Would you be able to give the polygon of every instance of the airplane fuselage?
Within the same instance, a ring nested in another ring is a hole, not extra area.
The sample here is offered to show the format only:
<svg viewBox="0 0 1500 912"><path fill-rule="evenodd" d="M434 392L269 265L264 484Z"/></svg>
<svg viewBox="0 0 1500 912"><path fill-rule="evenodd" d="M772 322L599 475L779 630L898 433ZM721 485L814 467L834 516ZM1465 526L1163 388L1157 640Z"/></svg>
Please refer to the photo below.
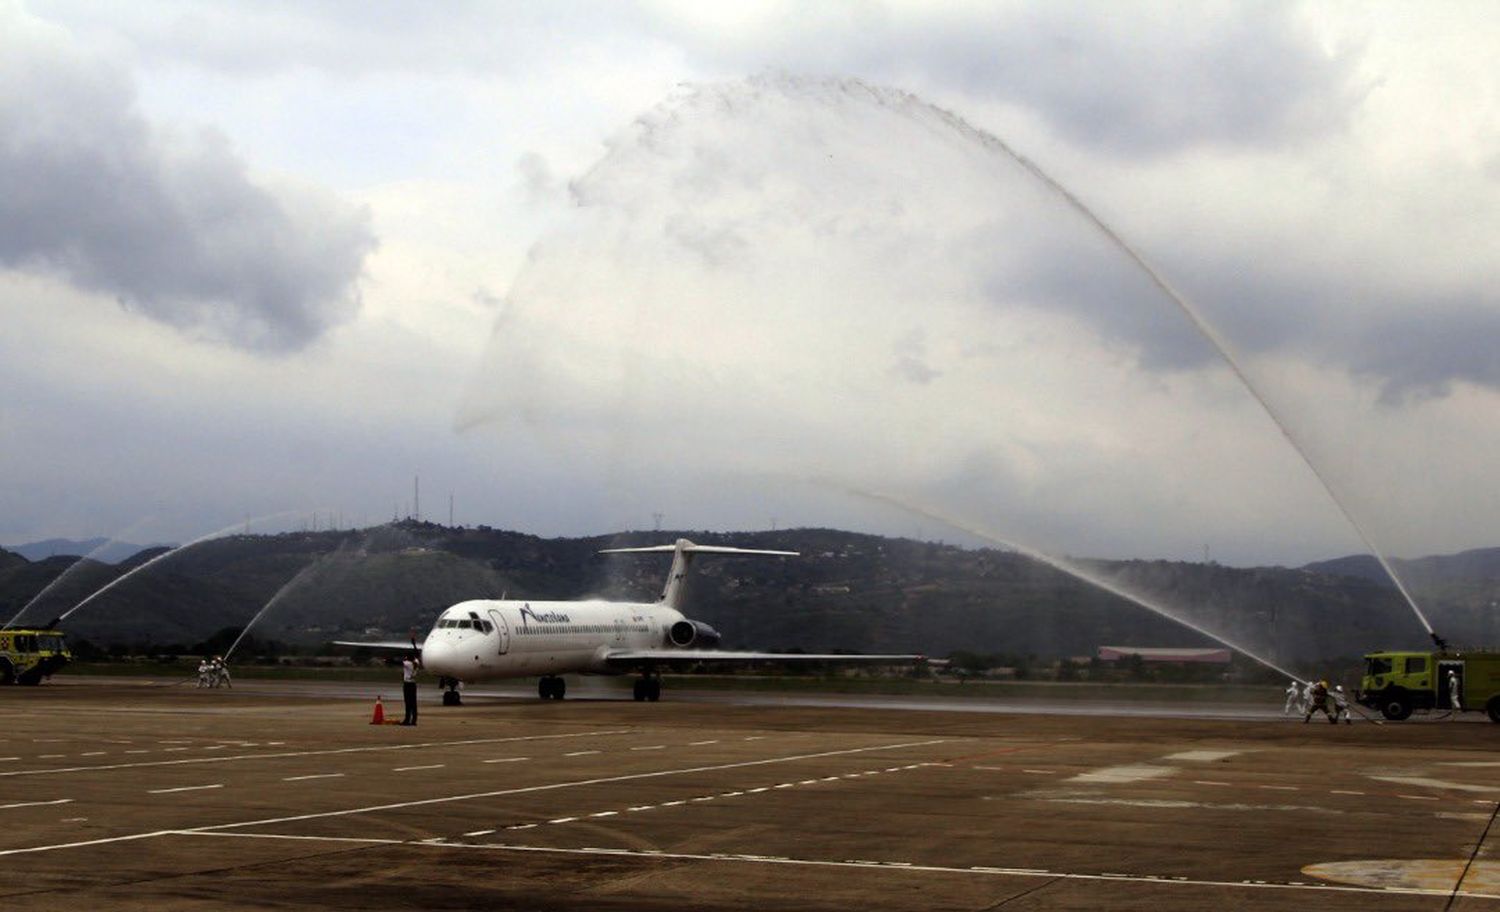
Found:
<svg viewBox="0 0 1500 912"><path fill-rule="evenodd" d="M613 651L669 647L671 626L686 619L679 611L659 604L593 601L470 600L452 605L442 613L421 646L421 662L426 672L468 683L498 679L583 673L618 674L621 669L608 667L603 657Z"/></svg>

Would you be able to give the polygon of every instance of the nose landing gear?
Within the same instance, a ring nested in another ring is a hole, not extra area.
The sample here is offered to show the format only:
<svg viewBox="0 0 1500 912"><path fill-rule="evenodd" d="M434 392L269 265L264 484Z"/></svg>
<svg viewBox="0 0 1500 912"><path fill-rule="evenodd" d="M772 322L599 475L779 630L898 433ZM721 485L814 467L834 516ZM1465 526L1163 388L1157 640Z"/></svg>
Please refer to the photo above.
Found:
<svg viewBox="0 0 1500 912"><path fill-rule="evenodd" d="M655 702L660 699L661 685L659 676L647 673L633 683L633 697L636 702L647 701Z"/></svg>
<svg viewBox="0 0 1500 912"><path fill-rule="evenodd" d="M539 679L538 692L540 699L551 699L562 700L565 694L566 686L564 678L553 676L546 676Z"/></svg>
<svg viewBox="0 0 1500 912"><path fill-rule="evenodd" d="M442 699L442 705L447 706L456 706L461 705L461 698L459 690L460 683L457 679L444 676L439 679L439 685L444 688Z"/></svg>

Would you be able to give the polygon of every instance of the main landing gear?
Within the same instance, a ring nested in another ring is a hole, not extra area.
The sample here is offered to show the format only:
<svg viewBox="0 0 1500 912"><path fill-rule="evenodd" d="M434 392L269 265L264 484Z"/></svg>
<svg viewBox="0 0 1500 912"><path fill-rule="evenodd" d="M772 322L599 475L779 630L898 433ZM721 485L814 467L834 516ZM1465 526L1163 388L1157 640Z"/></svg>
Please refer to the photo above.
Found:
<svg viewBox="0 0 1500 912"><path fill-rule="evenodd" d="M647 701L655 702L660 699L661 691L661 685L660 678L649 674L645 674L634 682L633 697L636 702Z"/></svg>
<svg viewBox="0 0 1500 912"><path fill-rule="evenodd" d="M562 700L565 694L566 686L564 678L553 676L546 676L539 679L538 692L540 699L551 699Z"/></svg>
<svg viewBox="0 0 1500 912"><path fill-rule="evenodd" d="M444 677L440 677L439 684L444 690L442 697L442 705L447 706L456 706L461 705L461 697L458 689L460 684L457 678Z"/></svg>

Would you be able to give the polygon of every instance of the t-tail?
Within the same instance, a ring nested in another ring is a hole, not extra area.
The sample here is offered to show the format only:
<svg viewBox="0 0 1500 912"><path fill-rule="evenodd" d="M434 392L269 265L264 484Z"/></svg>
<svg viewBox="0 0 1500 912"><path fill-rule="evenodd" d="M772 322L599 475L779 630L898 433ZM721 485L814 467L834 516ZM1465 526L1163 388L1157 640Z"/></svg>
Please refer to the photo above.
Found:
<svg viewBox="0 0 1500 912"><path fill-rule="evenodd" d="M698 545L686 539L678 539L675 544L633 548L604 549L599 553L659 553L672 552L674 556L667 580L659 602L670 609L680 610L686 586L687 575L694 556L702 553L747 556L799 556L800 552L773 550L747 549L725 546Z"/></svg>

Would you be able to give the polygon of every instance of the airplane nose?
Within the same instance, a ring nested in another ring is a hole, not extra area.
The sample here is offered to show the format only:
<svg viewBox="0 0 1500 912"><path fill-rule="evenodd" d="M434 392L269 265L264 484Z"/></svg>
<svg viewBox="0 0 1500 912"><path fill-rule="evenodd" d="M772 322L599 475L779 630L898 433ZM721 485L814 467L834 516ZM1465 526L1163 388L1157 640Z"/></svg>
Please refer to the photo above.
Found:
<svg viewBox="0 0 1500 912"><path fill-rule="evenodd" d="M423 667L429 672L441 675L451 675L456 672L457 658L455 644L445 639L440 639L433 637L423 643L421 651L421 659Z"/></svg>

